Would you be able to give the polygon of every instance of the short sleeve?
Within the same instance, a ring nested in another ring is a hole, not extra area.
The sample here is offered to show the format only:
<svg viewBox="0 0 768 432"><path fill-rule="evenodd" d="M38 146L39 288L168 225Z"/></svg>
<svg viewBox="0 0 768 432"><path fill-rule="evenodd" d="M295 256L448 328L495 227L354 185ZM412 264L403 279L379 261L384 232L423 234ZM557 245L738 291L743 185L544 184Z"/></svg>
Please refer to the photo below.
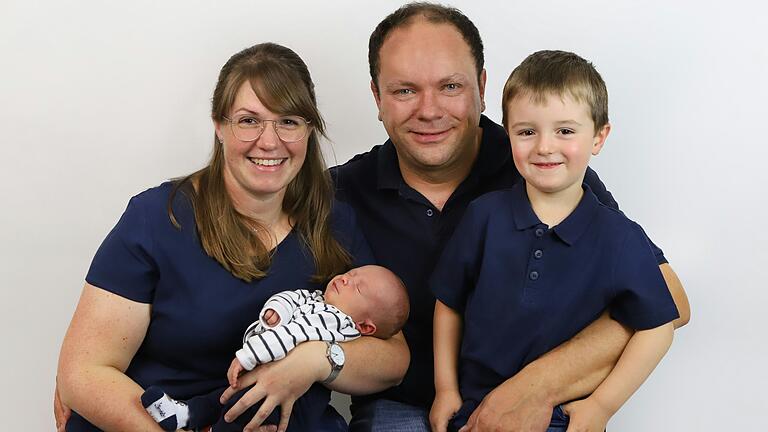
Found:
<svg viewBox="0 0 768 432"><path fill-rule="evenodd" d="M483 217L481 210L471 203L468 207L450 239L447 243L430 279L430 288L435 297L447 306L457 311L463 311L469 294L475 286L480 264L482 262L485 239L487 217Z"/></svg>
<svg viewBox="0 0 768 432"><path fill-rule="evenodd" d="M645 234L637 224L631 222L631 226L614 265L613 281L615 288L615 296L610 308L612 317L618 321L634 329L639 330L654 328L676 319L679 315L673 300L657 264Z"/></svg>
<svg viewBox="0 0 768 432"><path fill-rule="evenodd" d="M601 203L616 210L620 211L618 203L607 189L605 185L601 180L595 171L588 167L584 179L584 183L586 183ZM657 266L668 262L662 250L646 235L647 240L656 258Z"/></svg>
<svg viewBox="0 0 768 432"><path fill-rule="evenodd" d="M152 256L151 237L148 232L146 211L142 208L140 196L132 198L117 224L105 238L94 257L87 275L86 280L89 284L114 293L131 300L143 303L149 303L153 301L155 287L158 279L158 268Z"/></svg>

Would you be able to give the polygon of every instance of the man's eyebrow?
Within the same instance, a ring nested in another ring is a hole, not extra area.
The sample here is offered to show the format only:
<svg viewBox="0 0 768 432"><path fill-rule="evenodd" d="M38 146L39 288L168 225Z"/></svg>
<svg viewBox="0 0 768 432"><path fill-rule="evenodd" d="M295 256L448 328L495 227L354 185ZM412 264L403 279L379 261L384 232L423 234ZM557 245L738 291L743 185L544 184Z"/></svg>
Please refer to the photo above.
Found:
<svg viewBox="0 0 768 432"><path fill-rule="evenodd" d="M467 78L464 74L460 73L454 73L440 80L440 84L443 84L455 82L466 82Z"/></svg>
<svg viewBox="0 0 768 432"><path fill-rule="evenodd" d="M412 82L403 80L397 80L390 82L386 83L385 88L388 90L396 90L402 88L409 88L416 87L416 84Z"/></svg>

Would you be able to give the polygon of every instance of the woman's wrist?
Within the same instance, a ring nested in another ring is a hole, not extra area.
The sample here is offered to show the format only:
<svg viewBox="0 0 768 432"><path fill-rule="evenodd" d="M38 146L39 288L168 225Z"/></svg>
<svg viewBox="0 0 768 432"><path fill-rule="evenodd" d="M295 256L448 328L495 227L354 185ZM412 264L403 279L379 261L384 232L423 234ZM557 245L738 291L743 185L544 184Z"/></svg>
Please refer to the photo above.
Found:
<svg viewBox="0 0 768 432"><path fill-rule="evenodd" d="M313 374L315 382L323 382L330 374L332 369L326 355L327 349L326 343L322 341L308 341L297 346L295 350L299 350L305 358L305 365L315 372Z"/></svg>

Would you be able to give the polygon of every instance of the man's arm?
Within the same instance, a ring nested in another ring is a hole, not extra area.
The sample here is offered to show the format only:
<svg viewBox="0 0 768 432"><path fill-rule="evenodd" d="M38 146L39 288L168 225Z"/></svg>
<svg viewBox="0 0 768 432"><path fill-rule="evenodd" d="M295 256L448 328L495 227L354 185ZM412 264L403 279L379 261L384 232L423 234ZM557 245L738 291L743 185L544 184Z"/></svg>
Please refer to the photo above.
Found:
<svg viewBox="0 0 768 432"><path fill-rule="evenodd" d="M608 313L604 313L601 317L569 340L528 365L524 369L489 393L471 416L463 431L475 431L494 430L501 426L501 430L515 430L526 431L545 430L550 421L553 407L560 403L580 397L593 391L609 373L632 335L631 331L609 317Z"/></svg>
<svg viewBox="0 0 768 432"><path fill-rule="evenodd" d="M643 383L658 364L669 348L672 342L674 329L672 323L668 322L656 328L640 330L633 335L623 352L616 365L609 375L588 398L565 405L563 409L570 418L569 428L579 431L603 431L608 421Z"/></svg>
<svg viewBox="0 0 768 432"><path fill-rule="evenodd" d="M690 319L690 307L687 295L683 287L681 282L672 268L667 262L659 266L665 281L679 313L679 318L673 321L674 328L677 329L687 324Z"/></svg>

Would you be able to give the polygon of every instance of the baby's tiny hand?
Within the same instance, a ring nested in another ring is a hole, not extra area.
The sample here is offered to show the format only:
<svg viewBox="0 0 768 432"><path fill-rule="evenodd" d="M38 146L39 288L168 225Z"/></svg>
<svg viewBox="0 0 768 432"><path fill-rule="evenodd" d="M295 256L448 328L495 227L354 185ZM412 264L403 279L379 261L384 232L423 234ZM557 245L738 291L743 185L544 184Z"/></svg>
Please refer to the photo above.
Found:
<svg viewBox="0 0 768 432"><path fill-rule="evenodd" d="M264 314L263 317L264 322L268 325L268 326L273 327L279 324L280 320L280 318L278 314L272 309L267 309Z"/></svg>
<svg viewBox="0 0 768 432"><path fill-rule="evenodd" d="M234 358L228 370L227 375L228 380L229 384L232 388L237 388L237 380L240 374L242 374L244 370L240 362L237 358Z"/></svg>
<svg viewBox="0 0 768 432"><path fill-rule="evenodd" d="M564 405L563 410L570 418L569 425L566 432L601 432L605 431L610 415L604 408L593 399L588 397L587 399L575 401Z"/></svg>

